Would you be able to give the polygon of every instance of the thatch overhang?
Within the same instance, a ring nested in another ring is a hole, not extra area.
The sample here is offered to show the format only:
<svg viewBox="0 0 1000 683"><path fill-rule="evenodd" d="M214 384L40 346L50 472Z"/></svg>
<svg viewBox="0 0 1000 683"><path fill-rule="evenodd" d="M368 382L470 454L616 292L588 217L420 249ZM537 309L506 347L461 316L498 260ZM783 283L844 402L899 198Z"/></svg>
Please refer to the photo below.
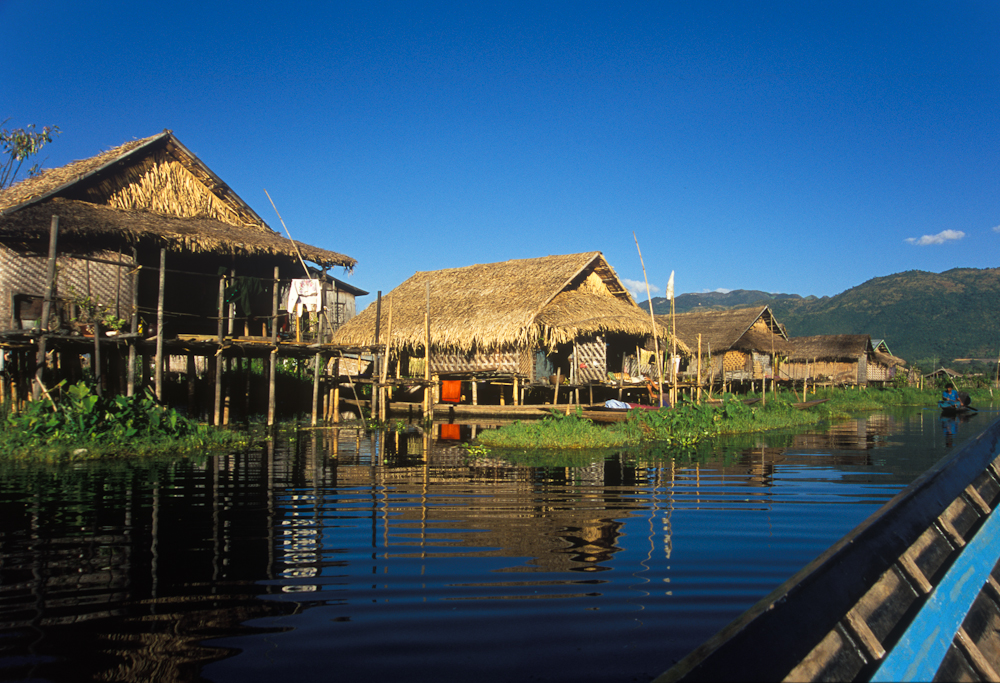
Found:
<svg viewBox="0 0 1000 683"><path fill-rule="evenodd" d="M583 291L578 290L559 293L541 312L535 321L546 346L550 348L560 344L568 343L581 336L594 334L617 333L639 336L651 335L653 321L647 313L637 306L625 304L618 299ZM656 334L661 339L669 339L669 331L660 324L656 324ZM690 356L690 349L678 339L678 352Z"/></svg>
<svg viewBox="0 0 1000 683"><path fill-rule="evenodd" d="M170 250L245 255L274 255L298 259L296 244L303 258L325 267L338 265L353 269L356 260L343 254L291 241L269 227L239 196L168 131L127 143L96 156L42 172L0 192L0 239L9 242L28 242L47 237L51 215L59 215L61 233L114 241L119 235L129 242L151 242Z"/></svg>
<svg viewBox="0 0 1000 683"><path fill-rule="evenodd" d="M854 361L873 352L869 335L819 335L806 337L794 337L790 339L793 348L788 356L788 360L793 362L820 361Z"/></svg>
<svg viewBox="0 0 1000 683"><path fill-rule="evenodd" d="M124 241L132 245L149 244L175 252L222 254L244 256L278 256L297 260L295 247L289 240L274 232L250 231L216 220L204 218L178 218L149 212L123 210L76 200L53 198L43 203L31 205L11 214L0 216L0 242L30 244L47 243L52 215L59 215L60 242L64 238L81 237L93 246L107 246ZM354 266L355 260L341 254L296 242L305 260L320 264Z"/></svg>
<svg viewBox="0 0 1000 683"><path fill-rule="evenodd" d="M675 314L674 321L677 337L692 348L697 348L699 333L703 349L710 349L713 355L732 350L765 354L786 355L792 350L783 328L777 324L768 306L714 311L698 311ZM669 329L670 315L657 315L657 321Z"/></svg>
<svg viewBox="0 0 1000 683"><path fill-rule="evenodd" d="M579 333L612 332L650 334L652 325L648 317L635 303L600 251L485 264L435 271L418 272L383 298L380 325L382 335L388 330L390 310L392 318L392 348L422 349L425 342L425 312L429 301L432 347L466 353L478 349L553 347ZM340 344L374 343L377 305L373 303L337 331L333 341Z"/></svg>

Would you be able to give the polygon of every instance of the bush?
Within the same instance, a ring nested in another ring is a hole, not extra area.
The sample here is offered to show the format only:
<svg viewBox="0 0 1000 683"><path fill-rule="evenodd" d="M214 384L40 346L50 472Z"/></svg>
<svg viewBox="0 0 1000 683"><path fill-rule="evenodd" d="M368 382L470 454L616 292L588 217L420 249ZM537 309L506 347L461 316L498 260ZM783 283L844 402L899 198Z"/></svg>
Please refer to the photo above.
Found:
<svg viewBox="0 0 1000 683"><path fill-rule="evenodd" d="M184 417L172 409L161 406L149 391L133 397L118 396L111 398L99 397L88 384L81 382L66 388L57 401L33 401L20 413L7 413L0 435L0 449L8 455L41 454L52 455L84 450L87 455L144 453L159 450L188 450L192 448L231 443L239 439L235 434L210 429Z"/></svg>

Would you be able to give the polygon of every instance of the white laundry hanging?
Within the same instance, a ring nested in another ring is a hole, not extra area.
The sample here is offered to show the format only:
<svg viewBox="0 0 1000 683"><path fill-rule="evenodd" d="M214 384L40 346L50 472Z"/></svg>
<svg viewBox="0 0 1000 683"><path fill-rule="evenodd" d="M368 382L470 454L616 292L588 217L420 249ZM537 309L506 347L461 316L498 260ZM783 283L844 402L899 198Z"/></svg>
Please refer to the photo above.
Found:
<svg viewBox="0 0 1000 683"><path fill-rule="evenodd" d="M293 279L288 290L288 297L286 309L298 317L300 307L304 310L308 310L314 312L322 311L322 301L320 295L320 289L318 284L315 280L309 279Z"/></svg>

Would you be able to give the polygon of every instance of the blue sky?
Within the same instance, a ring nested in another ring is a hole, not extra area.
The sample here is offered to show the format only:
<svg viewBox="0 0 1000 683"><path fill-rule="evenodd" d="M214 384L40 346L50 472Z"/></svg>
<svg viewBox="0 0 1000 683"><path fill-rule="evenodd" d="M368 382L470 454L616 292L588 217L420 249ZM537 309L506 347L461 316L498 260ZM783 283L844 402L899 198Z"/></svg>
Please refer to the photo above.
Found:
<svg viewBox="0 0 1000 683"><path fill-rule="evenodd" d="M651 3L307 2L0 0L6 77L0 83L0 116L8 127L58 125L63 132L43 153L46 167L60 165L169 128L274 228L282 229L263 190L269 191L294 238L357 258L354 274L334 273L362 289L387 292L417 271L581 251L601 250L623 280L643 282L634 234L639 242L653 296L662 295L671 271L676 271L676 293L745 289L824 296L839 293L872 278L912 269L940 272L954 267L1000 267L1000 2L655 2Z"/></svg>

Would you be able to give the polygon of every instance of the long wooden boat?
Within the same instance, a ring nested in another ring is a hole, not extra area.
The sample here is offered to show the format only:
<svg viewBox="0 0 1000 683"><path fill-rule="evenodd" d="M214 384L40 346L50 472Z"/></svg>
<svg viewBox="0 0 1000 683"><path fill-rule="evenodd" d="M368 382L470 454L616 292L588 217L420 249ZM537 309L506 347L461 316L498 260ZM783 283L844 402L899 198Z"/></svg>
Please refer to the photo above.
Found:
<svg viewBox="0 0 1000 683"><path fill-rule="evenodd" d="M968 415L975 414L979 411L970 405L958 405L939 400L938 405L942 415L947 417L961 415Z"/></svg>
<svg viewBox="0 0 1000 683"><path fill-rule="evenodd" d="M1000 423L998 419L977 437L937 464L834 546L655 680L659 683L679 681L861 681L1000 680L1000 513L993 512L1000 504Z"/></svg>

